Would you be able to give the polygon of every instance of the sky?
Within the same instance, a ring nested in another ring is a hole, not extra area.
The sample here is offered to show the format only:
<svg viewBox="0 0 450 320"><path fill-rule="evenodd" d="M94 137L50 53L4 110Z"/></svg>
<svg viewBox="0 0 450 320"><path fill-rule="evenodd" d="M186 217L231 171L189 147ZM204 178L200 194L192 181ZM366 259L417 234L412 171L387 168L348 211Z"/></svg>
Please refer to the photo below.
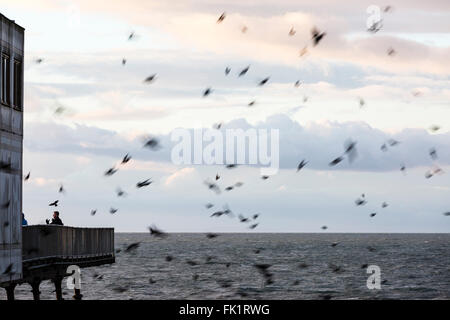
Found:
<svg viewBox="0 0 450 320"><path fill-rule="evenodd" d="M25 28L24 174L31 171L31 178L23 186L23 209L30 224L44 223L53 214L49 203L59 199L61 219L67 226L114 227L117 232L145 232L152 223L167 232L450 232L450 218L443 215L450 208L450 1L390 1L391 10L384 12L385 3L355 0L340 2L326 0L306 1L213 1L190 0L178 1L34 0L0 1L1 13ZM280 171L264 181L257 166L240 166L231 170L211 165L176 165L171 160L171 131L177 128L210 128L217 123L223 123L222 128L257 128L278 129L280 134ZM247 224L226 216L211 218L211 214L225 206L244 217L259 213L257 228L250 230ZM358 157L351 164L346 160L333 168L327 164L342 153L349 138L357 143ZM380 5L383 26L376 34L366 31L370 5ZM204 181L214 179L217 172L222 176L218 183L222 189L239 181L244 186L217 195L205 186ZM162 150L152 151L142 147L143 135L158 136ZM119 162L127 152L134 158L111 177L103 176L106 170ZM317 47L311 44L312 27L327 33ZM379 149L390 138L401 142L384 153ZM426 180L425 171L440 167L444 172ZM149 178L154 182L146 188L136 189L136 183ZM364 193L367 205L355 207L355 200ZM309 162L299 173L295 168L303 158ZM438 157L435 161L428 155L431 148L436 148ZM143 79L157 73L156 80L147 85ZM128 193L122 199L116 196L117 187ZM236 76L245 66L251 66L244 77ZM214 90L208 97L201 96L208 86ZM268 76L270 81L261 88L257 83ZM215 23L224 11L227 15L223 22ZM58 107L65 108L63 114L54 114ZM111 207L119 209L115 215L108 213ZM62 183L67 193L57 193ZM299 53L305 46L308 52L302 57ZM205 209L205 203L215 204L212 209ZM227 66L232 70L227 77L224 72ZM386 54L391 47L396 51L393 55ZM435 133L430 126L440 126ZM136 37L127 40L132 31ZM390 206L381 209L383 201Z"/></svg>

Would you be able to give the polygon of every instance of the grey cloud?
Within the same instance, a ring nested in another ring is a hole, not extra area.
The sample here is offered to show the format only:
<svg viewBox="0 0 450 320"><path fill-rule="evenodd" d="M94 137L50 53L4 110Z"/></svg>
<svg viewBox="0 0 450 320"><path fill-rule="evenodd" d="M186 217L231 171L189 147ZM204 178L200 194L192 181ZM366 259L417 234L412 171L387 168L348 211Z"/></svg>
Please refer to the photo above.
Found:
<svg viewBox="0 0 450 320"><path fill-rule="evenodd" d="M442 166L450 165L450 133L438 134L430 134L426 129L405 129L395 135L391 135L360 122L352 122L340 123L332 122L325 125L316 124L306 127L302 126L285 115L275 115L254 126L250 125L245 119L237 119L223 125L221 130L228 129L270 128L279 129L280 137L280 168L295 168L300 160L305 159L309 161L308 168L318 170L388 171L393 170L399 170L402 163L408 168L423 166L431 166L433 163L428 153L431 148L436 148L439 157L437 163ZM153 151L143 148L143 142L140 137L131 141L116 132L77 124L74 128L54 123L33 123L26 126L25 139L25 146L32 151L64 153L81 155L86 154L110 157L118 160L126 153L131 153L135 159L167 162L171 161L171 151L175 143L171 141L171 135L164 135L158 136L162 146L161 151ZM345 140L351 139L357 142L358 158L351 164L346 160L331 169L328 163L343 153ZM392 138L401 142L398 146L389 147L387 153L380 150L381 145Z"/></svg>

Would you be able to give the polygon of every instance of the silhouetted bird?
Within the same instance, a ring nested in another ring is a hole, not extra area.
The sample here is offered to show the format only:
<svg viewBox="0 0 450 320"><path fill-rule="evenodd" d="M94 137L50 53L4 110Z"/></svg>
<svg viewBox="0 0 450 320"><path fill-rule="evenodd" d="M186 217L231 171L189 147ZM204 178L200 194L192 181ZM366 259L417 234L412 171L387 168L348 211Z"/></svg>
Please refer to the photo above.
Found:
<svg viewBox="0 0 450 320"><path fill-rule="evenodd" d="M384 152L386 152L388 149L386 145L387 144L383 144L380 149Z"/></svg>
<svg viewBox="0 0 450 320"><path fill-rule="evenodd" d="M65 193L65 190L62 184L61 184L58 191L60 193Z"/></svg>
<svg viewBox="0 0 450 320"><path fill-rule="evenodd" d="M210 182L206 180L206 181L203 182L208 186L208 188L211 190L217 193L218 194L220 194L220 189L217 184L216 184L212 182Z"/></svg>
<svg viewBox="0 0 450 320"><path fill-rule="evenodd" d="M122 65L124 66L126 63L127 61L124 57L122 60Z"/></svg>
<svg viewBox="0 0 450 320"><path fill-rule="evenodd" d="M298 164L297 168L297 172L299 171L304 167L305 167L308 162L304 160L303 160Z"/></svg>
<svg viewBox="0 0 450 320"><path fill-rule="evenodd" d="M225 166L228 170L229 169L236 168L237 166L237 164L229 164Z"/></svg>
<svg viewBox="0 0 450 320"><path fill-rule="evenodd" d="M125 196L126 194L122 189L118 188L117 187L116 192L117 196L120 197Z"/></svg>
<svg viewBox="0 0 450 320"><path fill-rule="evenodd" d="M330 245L333 247L336 247L338 244L338 242L334 242Z"/></svg>
<svg viewBox="0 0 450 320"><path fill-rule="evenodd" d="M137 183L136 186L138 188L140 188L150 185L153 181L150 180L152 179L147 179L143 181Z"/></svg>
<svg viewBox="0 0 450 320"><path fill-rule="evenodd" d="M127 246L127 249L126 247L125 252L128 252L136 250L140 245L140 242L137 242L133 243Z"/></svg>
<svg viewBox="0 0 450 320"><path fill-rule="evenodd" d="M437 159L437 152L435 148L431 148L433 149L430 149L429 154L432 159L435 160Z"/></svg>
<svg viewBox="0 0 450 320"><path fill-rule="evenodd" d="M57 200L49 204L49 206L53 206L57 207L58 205L59 200Z"/></svg>
<svg viewBox="0 0 450 320"><path fill-rule="evenodd" d="M12 272L13 265L12 263L8 265L2 274L5 275L10 275L14 272Z"/></svg>
<svg viewBox="0 0 450 320"><path fill-rule="evenodd" d="M213 90L209 87L210 88L206 88L203 93L203 97L205 97L209 95L212 91Z"/></svg>
<svg viewBox="0 0 450 320"><path fill-rule="evenodd" d="M7 201L0 206L2 209L6 209L9 208L10 204L10 200Z"/></svg>
<svg viewBox="0 0 450 320"><path fill-rule="evenodd" d="M36 59L35 60L36 65L37 64L41 64L44 60L42 58L38 58Z"/></svg>
<svg viewBox="0 0 450 320"><path fill-rule="evenodd" d="M93 209L95 210L91 210L91 215L93 216L97 213L97 209Z"/></svg>
<svg viewBox="0 0 450 320"><path fill-rule="evenodd" d="M294 84L295 87L299 87L301 83L300 84L300 80L297 80Z"/></svg>
<svg viewBox="0 0 450 320"><path fill-rule="evenodd" d="M156 78L157 74L153 74L144 79L144 83L148 83L148 84L153 82Z"/></svg>
<svg viewBox="0 0 450 320"><path fill-rule="evenodd" d="M260 81L258 85L261 86L265 85L269 80L271 78L269 77L266 78Z"/></svg>
<svg viewBox="0 0 450 320"><path fill-rule="evenodd" d="M385 202L382 203L382 208L385 208L389 205Z"/></svg>
<svg viewBox="0 0 450 320"><path fill-rule="evenodd" d="M306 46L300 50L299 55L301 57L305 55L305 53L306 55L308 51Z"/></svg>
<svg viewBox="0 0 450 320"><path fill-rule="evenodd" d="M330 161L329 166L334 166L340 163L344 158L341 156L335 159L331 162Z"/></svg>
<svg viewBox="0 0 450 320"><path fill-rule="evenodd" d="M254 220L258 218L259 216L259 214L254 214L253 217Z"/></svg>
<svg viewBox="0 0 450 320"><path fill-rule="evenodd" d="M249 222L249 219L245 217L240 214L239 213L238 217L240 221L241 222L246 223L244 222Z"/></svg>
<svg viewBox="0 0 450 320"><path fill-rule="evenodd" d="M329 227L325 226L322 226L321 229L323 230L325 230Z"/></svg>
<svg viewBox="0 0 450 320"><path fill-rule="evenodd" d="M155 151L161 148L159 141L160 140L155 137L146 137L144 143L144 148L148 148L154 151Z"/></svg>
<svg viewBox="0 0 450 320"><path fill-rule="evenodd" d="M218 234L211 233L207 233L206 236L209 240L210 239L218 237Z"/></svg>
<svg viewBox="0 0 450 320"><path fill-rule="evenodd" d="M249 106L253 106L254 105L256 101L255 100L251 101L248 105Z"/></svg>
<svg viewBox="0 0 450 320"><path fill-rule="evenodd" d="M135 33L133 32L131 32L128 37L128 40L132 40L135 36Z"/></svg>
<svg viewBox="0 0 450 320"><path fill-rule="evenodd" d="M326 34L325 32L320 33L316 27L314 27L311 31L313 43L313 46L316 46L323 38Z"/></svg>
<svg viewBox="0 0 450 320"><path fill-rule="evenodd" d="M290 36L294 36L296 32L292 26L288 34Z"/></svg>
<svg viewBox="0 0 450 320"><path fill-rule="evenodd" d="M213 207L214 207L214 205L210 203L209 203L204 206L208 209L209 209Z"/></svg>
<svg viewBox="0 0 450 320"><path fill-rule="evenodd" d="M247 66L247 67L240 71L239 75L238 76L240 77L246 74L248 71L250 67L251 66Z"/></svg>
<svg viewBox="0 0 450 320"><path fill-rule="evenodd" d="M371 212L370 217L374 217L376 214L377 213L372 213Z"/></svg>
<svg viewBox="0 0 450 320"><path fill-rule="evenodd" d="M156 237L163 238L168 236L168 234L164 232L163 231L158 229L157 227L153 225L154 226L148 227L151 235Z"/></svg>
<svg viewBox="0 0 450 320"><path fill-rule="evenodd" d="M113 167L114 168L111 168L106 171L104 175L107 176L111 176L117 172L119 170L117 169Z"/></svg>
<svg viewBox="0 0 450 320"><path fill-rule="evenodd" d="M399 144L401 142L394 139L389 139L388 142L390 146L395 146Z"/></svg>
<svg viewBox="0 0 450 320"><path fill-rule="evenodd" d="M443 213L444 216L450 216L450 211L448 212Z"/></svg>
<svg viewBox="0 0 450 320"><path fill-rule="evenodd" d="M226 67L225 71L225 75L227 75L231 72L231 68L227 67Z"/></svg>
<svg viewBox="0 0 450 320"><path fill-rule="evenodd" d="M230 191L234 189L234 187L233 186L229 186L225 188L225 191Z"/></svg>
<svg viewBox="0 0 450 320"><path fill-rule="evenodd" d="M217 172L215 179L216 181L220 179L220 176Z"/></svg>
<svg viewBox="0 0 450 320"><path fill-rule="evenodd" d="M255 229L258 225L258 223L254 224L253 224L249 226L249 229Z"/></svg>
<svg viewBox="0 0 450 320"><path fill-rule="evenodd" d="M396 51L391 47L387 50L387 54L390 56L392 56L396 54Z"/></svg>
<svg viewBox="0 0 450 320"><path fill-rule="evenodd" d="M115 208L110 208L109 212L111 213L109 214L114 214L119 210Z"/></svg>
<svg viewBox="0 0 450 320"><path fill-rule="evenodd" d="M127 163L131 160L131 156L127 153L123 158L121 164L125 164Z"/></svg>
<svg viewBox="0 0 450 320"><path fill-rule="evenodd" d="M440 126L436 125L432 125L430 128L431 131L434 132L438 131L440 128Z"/></svg>
<svg viewBox="0 0 450 320"><path fill-rule="evenodd" d="M373 33L379 32L377 31L381 30L382 26L382 20L378 20L380 21L374 21L371 26L366 30Z"/></svg>
<svg viewBox="0 0 450 320"><path fill-rule="evenodd" d="M261 179L266 180L270 177L266 175L263 175L261 178Z"/></svg>
<svg viewBox="0 0 450 320"><path fill-rule="evenodd" d="M221 23L225 18L226 17L226 13L224 11L219 18L218 17L217 23Z"/></svg>
<svg viewBox="0 0 450 320"><path fill-rule="evenodd" d="M31 175L30 171L26 176L25 174L24 181L28 181L30 177L30 173Z"/></svg>

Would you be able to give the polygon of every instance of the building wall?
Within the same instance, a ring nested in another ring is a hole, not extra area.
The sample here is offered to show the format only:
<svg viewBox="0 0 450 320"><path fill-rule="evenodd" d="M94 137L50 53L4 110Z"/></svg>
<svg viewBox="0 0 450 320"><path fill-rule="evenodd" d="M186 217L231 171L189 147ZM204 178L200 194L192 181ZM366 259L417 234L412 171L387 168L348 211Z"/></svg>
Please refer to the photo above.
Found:
<svg viewBox="0 0 450 320"><path fill-rule="evenodd" d="M22 228L21 224L22 202L22 153L23 131L23 101L24 29L0 14L0 45L1 55L0 64L0 113L0 284L22 278ZM13 266L11 272L4 274L9 265Z"/></svg>

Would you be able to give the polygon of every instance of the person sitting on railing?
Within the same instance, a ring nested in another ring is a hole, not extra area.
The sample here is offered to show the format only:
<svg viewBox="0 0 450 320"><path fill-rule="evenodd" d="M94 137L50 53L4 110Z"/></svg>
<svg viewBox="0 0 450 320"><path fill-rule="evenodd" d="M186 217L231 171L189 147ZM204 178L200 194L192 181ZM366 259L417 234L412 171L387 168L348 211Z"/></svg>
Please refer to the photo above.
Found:
<svg viewBox="0 0 450 320"><path fill-rule="evenodd" d="M60 218L59 217L59 213L58 211L54 211L52 221L50 224L49 219L46 219L46 223L49 224L59 225L63 226L63 224Z"/></svg>

